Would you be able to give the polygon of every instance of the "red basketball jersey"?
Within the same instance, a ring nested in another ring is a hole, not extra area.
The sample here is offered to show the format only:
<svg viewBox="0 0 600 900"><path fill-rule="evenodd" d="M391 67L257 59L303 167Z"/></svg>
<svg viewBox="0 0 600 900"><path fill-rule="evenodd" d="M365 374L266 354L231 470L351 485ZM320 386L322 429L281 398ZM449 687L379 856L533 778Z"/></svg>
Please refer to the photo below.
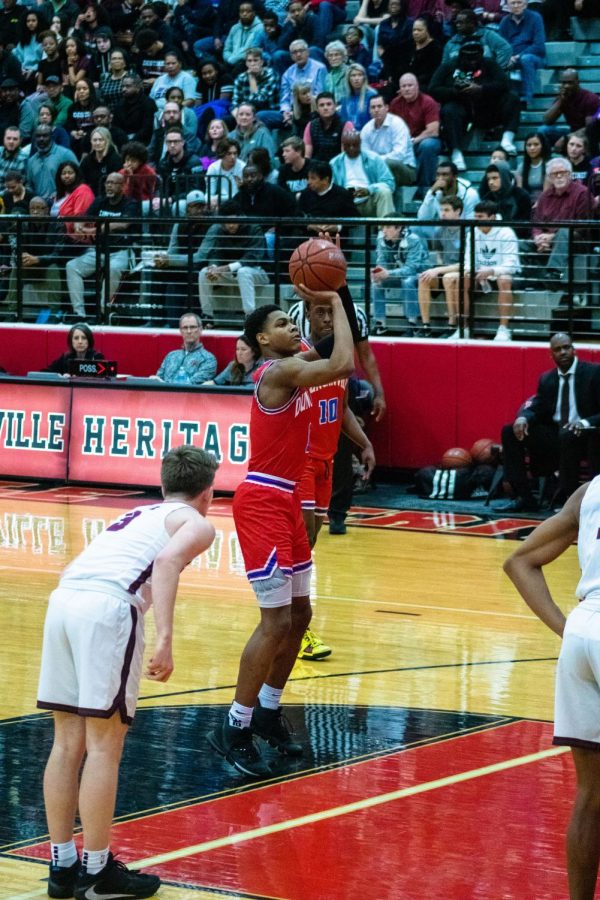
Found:
<svg viewBox="0 0 600 900"><path fill-rule="evenodd" d="M277 364L277 360L269 360L255 372L255 390L251 408L250 427L251 456L249 463L249 476L261 474L294 483L300 480L304 467L309 432L312 415L312 400L310 392L307 388L297 388L283 406L273 409L263 407L258 398L259 389L263 377L268 368Z"/></svg>
<svg viewBox="0 0 600 900"><path fill-rule="evenodd" d="M323 386L310 388L313 407L313 414L311 422L308 453L311 457L322 460L331 460L336 453L343 421L344 409L344 401L348 380L340 379Z"/></svg>

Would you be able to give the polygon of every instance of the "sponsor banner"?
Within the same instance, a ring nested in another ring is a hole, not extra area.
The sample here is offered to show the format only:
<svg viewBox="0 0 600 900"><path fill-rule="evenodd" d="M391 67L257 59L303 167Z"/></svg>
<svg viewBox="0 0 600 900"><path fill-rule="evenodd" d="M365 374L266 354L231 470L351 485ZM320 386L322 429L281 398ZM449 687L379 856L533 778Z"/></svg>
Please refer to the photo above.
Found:
<svg viewBox="0 0 600 900"><path fill-rule="evenodd" d="M193 444L214 453L220 463L215 484L217 490L233 491L246 474L249 455L249 422L251 395L241 394L169 392L145 390L107 390L100 388L74 388L73 395L69 465L69 480L99 484L109 483L131 485L156 486L160 485L160 461L169 448L183 444Z"/></svg>
<svg viewBox="0 0 600 900"><path fill-rule="evenodd" d="M68 384L63 388L56 386L17 384L4 383L0 389L0 473L4 476L14 476L30 478L66 479L69 441L69 412L71 393Z"/></svg>

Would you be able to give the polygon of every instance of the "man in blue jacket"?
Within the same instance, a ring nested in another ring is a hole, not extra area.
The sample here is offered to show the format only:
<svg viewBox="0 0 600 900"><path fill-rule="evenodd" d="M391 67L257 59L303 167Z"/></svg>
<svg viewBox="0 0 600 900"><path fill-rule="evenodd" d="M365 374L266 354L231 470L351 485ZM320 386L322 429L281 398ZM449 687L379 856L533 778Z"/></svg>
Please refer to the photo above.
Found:
<svg viewBox="0 0 600 900"><path fill-rule="evenodd" d="M510 64L511 71L520 71L521 77L521 88L520 93L522 105L526 106L533 98L536 84L536 70L545 65L546 58L544 21L540 14L528 9L528 0L507 0L509 15L502 19L499 26L499 34L511 45L512 53Z"/></svg>
<svg viewBox="0 0 600 900"><path fill-rule="evenodd" d="M361 147L361 137L359 132L351 131L342 135L342 152L331 160L334 183L351 191L358 216L383 218L394 211L393 193L395 189L394 178L389 168L381 157Z"/></svg>

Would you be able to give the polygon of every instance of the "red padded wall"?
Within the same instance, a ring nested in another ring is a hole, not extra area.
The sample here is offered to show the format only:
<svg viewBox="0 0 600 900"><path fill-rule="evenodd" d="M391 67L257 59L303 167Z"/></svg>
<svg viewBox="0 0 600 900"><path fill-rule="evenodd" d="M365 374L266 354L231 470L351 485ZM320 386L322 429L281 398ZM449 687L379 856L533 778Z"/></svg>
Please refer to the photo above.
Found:
<svg viewBox="0 0 600 900"><path fill-rule="evenodd" d="M388 411L382 423L371 423L370 432L380 466L414 468L438 462L445 449L454 446L470 447L480 436L499 440L502 425L512 420L522 401L535 392L539 374L553 366L547 343L528 344L515 342L505 345L476 341L466 343L373 339L372 344L386 392ZM121 372L139 376L155 374L166 353L182 345L177 330L131 330L94 327L96 345L108 358L117 360ZM68 328L58 326L0 325L0 364L11 374L20 375L42 368L65 351ZM219 371L234 357L236 334L207 331L203 337L204 346L216 355ZM577 349L580 358L600 363L600 347L582 345Z"/></svg>

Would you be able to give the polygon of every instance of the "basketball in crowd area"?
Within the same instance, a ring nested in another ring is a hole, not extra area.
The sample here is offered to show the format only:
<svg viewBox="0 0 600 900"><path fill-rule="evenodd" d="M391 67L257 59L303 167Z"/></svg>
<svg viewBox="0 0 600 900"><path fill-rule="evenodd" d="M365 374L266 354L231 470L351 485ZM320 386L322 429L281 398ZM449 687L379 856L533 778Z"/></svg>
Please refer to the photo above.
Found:
<svg viewBox="0 0 600 900"><path fill-rule="evenodd" d="M471 448L470 454L474 462L480 464L487 464L491 462L493 458L493 449L494 443L493 439L483 438L476 441Z"/></svg>
<svg viewBox="0 0 600 900"><path fill-rule="evenodd" d="M458 447L447 449L442 457L441 466L444 469L458 469L470 466L473 462L473 459L470 453L466 449Z"/></svg>
<svg viewBox="0 0 600 900"><path fill-rule="evenodd" d="M322 239L315 238L302 243L293 252L289 262L289 273L291 281L295 285L303 284L311 290L338 290L346 281L347 261L339 248L330 242Z"/></svg>

